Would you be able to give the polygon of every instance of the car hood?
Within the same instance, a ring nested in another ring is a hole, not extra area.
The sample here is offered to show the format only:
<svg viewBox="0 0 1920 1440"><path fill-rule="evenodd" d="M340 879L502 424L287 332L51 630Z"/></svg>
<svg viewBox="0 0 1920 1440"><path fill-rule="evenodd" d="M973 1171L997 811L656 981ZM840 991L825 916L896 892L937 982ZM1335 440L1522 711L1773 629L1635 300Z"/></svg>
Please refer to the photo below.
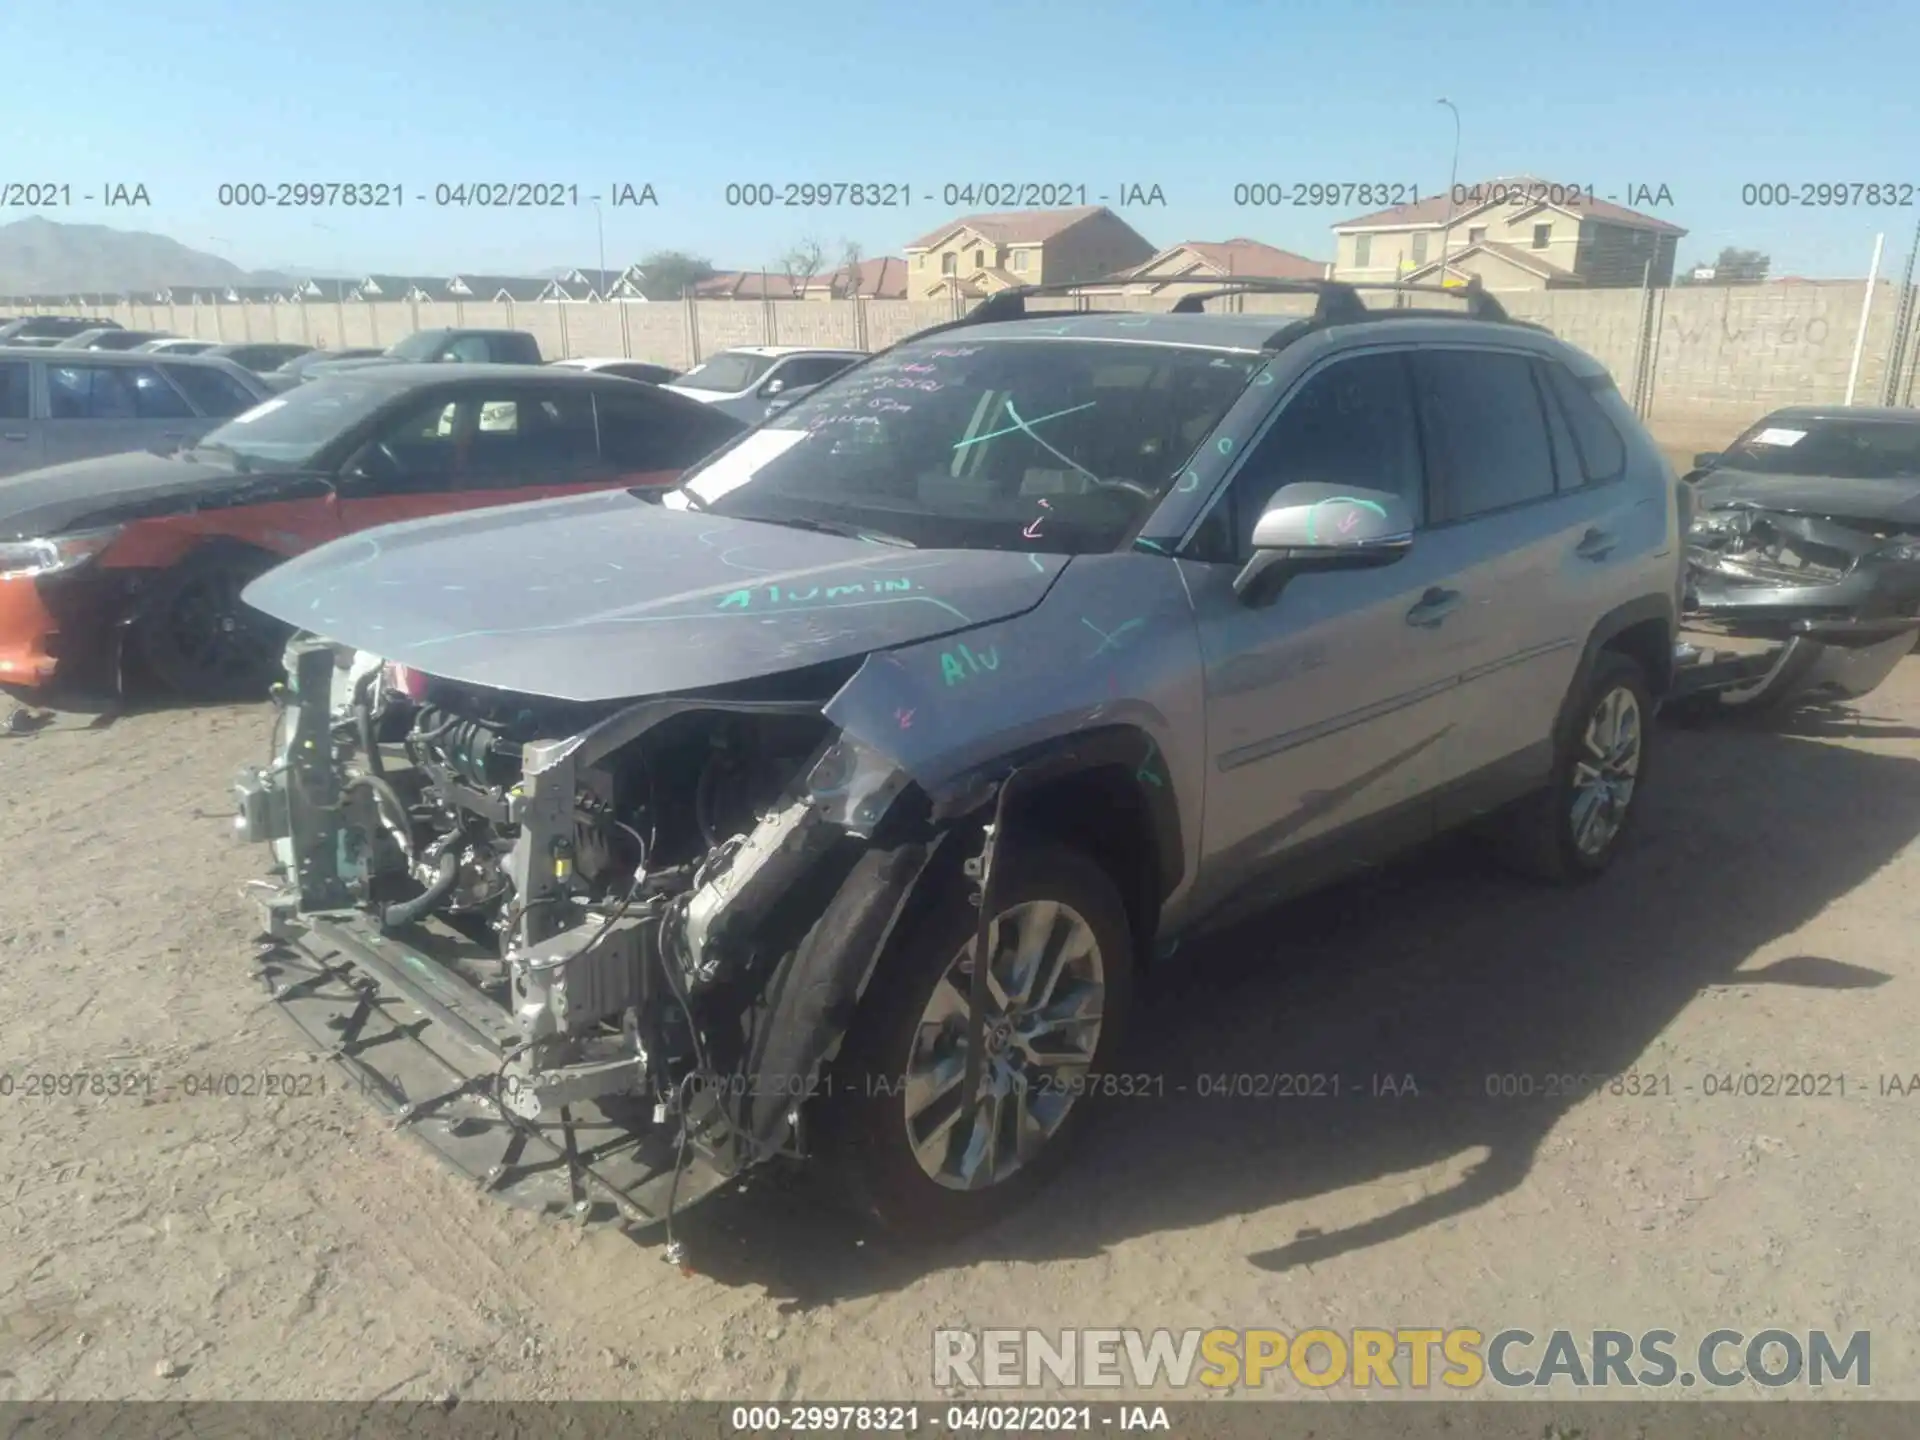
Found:
<svg viewBox="0 0 1920 1440"><path fill-rule="evenodd" d="M1708 471L1695 483L1696 511L1744 506L1789 513L1818 515L1901 525L1920 525L1920 478L1869 480L1793 475L1761 475L1730 468Z"/></svg>
<svg viewBox="0 0 1920 1440"><path fill-rule="evenodd" d="M1017 616L1039 603L1068 560L1020 552L916 550L692 511L671 511L620 490L405 522L336 541L274 569L244 591L247 602L286 623L448 680L581 703L638 698L722 685L848 658Z"/></svg>
<svg viewBox="0 0 1920 1440"><path fill-rule="evenodd" d="M0 480L0 535L10 539L44 537L223 504L281 498L328 489L326 480L306 472L242 472L219 458L136 450L27 471Z"/></svg>

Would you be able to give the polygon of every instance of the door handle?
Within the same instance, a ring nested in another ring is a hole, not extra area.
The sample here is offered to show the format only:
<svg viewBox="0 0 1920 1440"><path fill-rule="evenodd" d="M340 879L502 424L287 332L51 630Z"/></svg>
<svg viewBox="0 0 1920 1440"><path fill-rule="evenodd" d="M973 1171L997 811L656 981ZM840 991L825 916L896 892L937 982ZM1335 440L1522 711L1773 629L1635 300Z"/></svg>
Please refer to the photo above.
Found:
<svg viewBox="0 0 1920 1440"><path fill-rule="evenodd" d="M1461 597L1460 592L1439 587L1430 587L1406 614L1407 624L1428 628L1436 627L1460 605Z"/></svg>
<svg viewBox="0 0 1920 1440"><path fill-rule="evenodd" d="M28 439L28 435L23 432L7 432L0 435L0 439L15 442L24 442Z"/></svg>
<svg viewBox="0 0 1920 1440"><path fill-rule="evenodd" d="M1613 551L1617 544L1617 538L1613 533L1595 527L1587 530L1576 547L1574 552L1579 558L1596 561L1604 559Z"/></svg>

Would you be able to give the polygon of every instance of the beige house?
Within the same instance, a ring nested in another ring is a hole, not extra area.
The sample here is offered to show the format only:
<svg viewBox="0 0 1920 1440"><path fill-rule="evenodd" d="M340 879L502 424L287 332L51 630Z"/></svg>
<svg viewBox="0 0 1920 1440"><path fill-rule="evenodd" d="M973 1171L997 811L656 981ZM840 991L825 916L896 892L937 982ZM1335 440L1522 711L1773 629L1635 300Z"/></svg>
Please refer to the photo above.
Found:
<svg viewBox="0 0 1920 1440"><path fill-rule="evenodd" d="M975 299L1019 285L1101 279L1140 265L1155 254L1153 245L1105 206L1001 212L960 217L905 246L909 298L935 299L956 295Z"/></svg>
<svg viewBox="0 0 1920 1440"><path fill-rule="evenodd" d="M1671 223L1589 195L1582 189L1528 177L1508 177L1465 187L1467 202L1453 205L1445 194L1335 224L1336 251L1333 278L1357 282L1410 282L1460 284L1477 275L1489 291L1640 287L1649 270L1653 286L1671 285L1678 242L1687 231Z"/></svg>
<svg viewBox="0 0 1920 1440"><path fill-rule="evenodd" d="M1113 285L1090 287L1085 293L1092 295L1159 296L1172 299L1217 288L1221 282L1240 277L1295 279L1324 279L1331 273L1331 263L1308 258L1243 236L1222 241L1187 241L1168 247L1141 264L1111 277Z"/></svg>

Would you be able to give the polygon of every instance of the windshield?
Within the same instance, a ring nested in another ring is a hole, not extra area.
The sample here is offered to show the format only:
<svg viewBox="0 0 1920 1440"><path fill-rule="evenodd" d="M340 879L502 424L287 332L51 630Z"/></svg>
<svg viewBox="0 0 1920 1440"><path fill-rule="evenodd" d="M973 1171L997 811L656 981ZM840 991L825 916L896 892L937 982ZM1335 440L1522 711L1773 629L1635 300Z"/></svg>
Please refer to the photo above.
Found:
<svg viewBox="0 0 1920 1440"><path fill-rule="evenodd" d="M735 393L751 387L771 368L777 358L734 351L724 352L681 376L674 382L677 386L727 393Z"/></svg>
<svg viewBox="0 0 1920 1440"><path fill-rule="evenodd" d="M393 358L410 361L426 361L432 359L447 338L444 331L421 331L409 336L389 347L385 354Z"/></svg>
<svg viewBox="0 0 1920 1440"><path fill-rule="evenodd" d="M1017 549L1056 554L1098 553L1118 548L1150 513L1263 363L1262 355L1182 346L1027 338L966 342L945 336L897 348L819 388L692 473L676 502L739 518L831 524L898 537L927 548Z"/></svg>
<svg viewBox="0 0 1920 1440"><path fill-rule="evenodd" d="M1729 447L1722 464L1748 472L1776 475L1796 475L1843 479L1920 479L1920 421L1852 419L1778 420L1769 418Z"/></svg>
<svg viewBox="0 0 1920 1440"><path fill-rule="evenodd" d="M312 462L321 450L346 431L373 414L395 394L394 388L345 377L316 379L262 403L212 430L197 447L226 451L267 468L298 468Z"/></svg>

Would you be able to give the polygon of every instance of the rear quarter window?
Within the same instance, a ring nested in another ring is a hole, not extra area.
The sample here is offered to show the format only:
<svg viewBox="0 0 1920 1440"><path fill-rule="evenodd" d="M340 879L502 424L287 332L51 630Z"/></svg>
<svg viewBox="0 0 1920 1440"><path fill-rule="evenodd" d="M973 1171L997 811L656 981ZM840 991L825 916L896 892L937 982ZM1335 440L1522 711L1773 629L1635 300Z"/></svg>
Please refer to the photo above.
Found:
<svg viewBox="0 0 1920 1440"><path fill-rule="evenodd" d="M210 367L182 365L161 365L161 369L186 396L203 416L225 419L244 413L260 402L256 396L237 380L221 371Z"/></svg>
<svg viewBox="0 0 1920 1440"><path fill-rule="evenodd" d="M1548 389L1571 433L1582 477L1587 484L1601 484L1617 479L1625 473L1627 459L1626 443L1591 391L1558 362L1542 361L1539 368L1545 375Z"/></svg>

